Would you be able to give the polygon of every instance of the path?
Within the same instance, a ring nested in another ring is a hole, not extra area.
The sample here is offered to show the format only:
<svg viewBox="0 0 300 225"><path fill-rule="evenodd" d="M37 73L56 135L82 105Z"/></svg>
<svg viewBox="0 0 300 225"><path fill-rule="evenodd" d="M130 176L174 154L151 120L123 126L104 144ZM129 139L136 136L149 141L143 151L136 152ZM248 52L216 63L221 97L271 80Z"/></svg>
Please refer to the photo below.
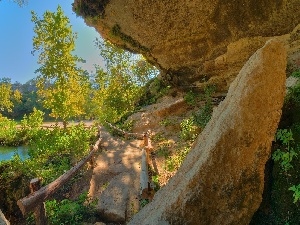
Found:
<svg viewBox="0 0 300 225"><path fill-rule="evenodd" d="M103 151L96 159L96 165L93 170L93 174L91 179L89 193L92 198L98 198L98 208L99 212L104 219L111 222L123 223L131 218L133 214L139 210L139 182L141 158L141 150L139 147L142 142L141 140L129 140L125 141L119 138L113 137L101 127L101 135L102 139L101 144Z"/></svg>

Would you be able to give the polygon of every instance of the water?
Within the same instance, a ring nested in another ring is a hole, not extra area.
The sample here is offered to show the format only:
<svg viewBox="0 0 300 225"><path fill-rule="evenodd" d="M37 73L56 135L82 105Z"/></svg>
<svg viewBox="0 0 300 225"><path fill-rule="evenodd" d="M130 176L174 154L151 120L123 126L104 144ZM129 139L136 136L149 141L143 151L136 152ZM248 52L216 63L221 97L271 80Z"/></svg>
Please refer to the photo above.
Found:
<svg viewBox="0 0 300 225"><path fill-rule="evenodd" d="M21 159L23 159L23 160L29 157L28 154L28 150L26 146L20 146L12 147L4 146L0 146L0 161L7 160L13 159L12 158L15 153L18 153Z"/></svg>

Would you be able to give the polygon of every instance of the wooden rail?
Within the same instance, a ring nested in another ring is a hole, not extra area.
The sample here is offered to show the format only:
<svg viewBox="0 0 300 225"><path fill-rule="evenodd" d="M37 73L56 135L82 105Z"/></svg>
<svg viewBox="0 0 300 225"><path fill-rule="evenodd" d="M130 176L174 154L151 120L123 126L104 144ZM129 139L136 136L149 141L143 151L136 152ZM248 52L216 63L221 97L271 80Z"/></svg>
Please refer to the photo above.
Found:
<svg viewBox="0 0 300 225"><path fill-rule="evenodd" d="M46 224L45 213L41 213L44 209L43 203L48 199L68 181L74 176L79 169L81 169L90 159L93 163L93 156L99 148L101 140L100 136L98 140L92 147L90 153L86 156L79 162L77 164L54 181L47 185L39 189L39 179L37 178L31 180L30 184L30 188L32 193L25 197L17 201L17 205L18 205L23 215L25 215L32 211L34 211L36 222L37 225L42 225Z"/></svg>
<svg viewBox="0 0 300 225"><path fill-rule="evenodd" d="M150 155L153 148L151 144L151 140L149 139L149 135L148 133L144 133L143 136L144 143L144 147L142 150L141 166L140 181L140 190L141 198L150 200L151 201L154 196L154 191L152 187L151 186L151 179L149 179L149 172L148 167L150 160Z"/></svg>

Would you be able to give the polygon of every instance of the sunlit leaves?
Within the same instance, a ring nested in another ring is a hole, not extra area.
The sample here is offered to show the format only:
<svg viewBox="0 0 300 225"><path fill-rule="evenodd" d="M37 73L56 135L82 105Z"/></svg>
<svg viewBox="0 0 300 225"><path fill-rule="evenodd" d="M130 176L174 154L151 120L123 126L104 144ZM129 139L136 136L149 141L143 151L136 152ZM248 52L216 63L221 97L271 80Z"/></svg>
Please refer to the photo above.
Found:
<svg viewBox="0 0 300 225"><path fill-rule="evenodd" d="M21 95L20 91L17 90L15 91L12 90L12 86L9 78L4 78L0 79L0 112L6 110L10 112L11 110L12 112L13 105L13 101L20 101L21 97Z"/></svg>
<svg viewBox="0 0 300 225"><path fill-rule="evenodd" d="M95 81L97 89L94 94L93 100L98 107L98 116L100 120L107 120L111 122L116 122L129 112L133 111L136 103L141 95L143 86L152 78L157 75L158 71L152 66L145 61L141 55L135 55L129 52L116 47L106 41L97 40L96 45L100 50L100 54L104 59L106 68L104 69L98 67L96 72Z"/></svg>
<svg viewBox="0 0 300 225"><path fill-rule="evenodd" d="M52 111L51 112L50 116L61 119L65 121L73 117L84 114L84 107L88 90L88 80L84 73L84 71L77 67L76 63L83 60L72 54L75 48L75 40L77 36L73 32L69 20L64 14L60 6L59 5L56 12L45 11L43 18L38 18L37 14L32 11L32 22L34 22L34 29L35 35L33 39L33 53L38 52L39 54L38 63L42 66L36 71L41 74L38 78L37 86L39 90L38 93L43 99L44 106Z"/></svg>

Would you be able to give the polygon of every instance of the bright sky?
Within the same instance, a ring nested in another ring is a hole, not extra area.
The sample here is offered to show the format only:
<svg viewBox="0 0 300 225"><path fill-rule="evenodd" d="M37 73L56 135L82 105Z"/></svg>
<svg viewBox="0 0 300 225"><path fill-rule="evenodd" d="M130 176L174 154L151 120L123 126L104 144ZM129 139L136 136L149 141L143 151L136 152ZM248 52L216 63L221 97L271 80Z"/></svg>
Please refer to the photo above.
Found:
<svg viewBox="0 0 300 225"><path fill-rule="evenodd" d="M11 0L1 0L0 3L0 78L7 77L11 78L13 82L17 81L23 83L35 77L36 77L35 70L39 68L37 61L38 53L34 56L30 53L33 49L32 44L32 40L34 35L33 28L33 24L31 21L31 10L35 11L40 19L46 10L53 12L56 11L58 5L61 6L66 16L69 17L73 32L76 32L78 36L76 43L76 51L73 53L87 61L84 65L83 63L81 67L89 72L94 71L94 64L103 65L98 49L94 45L94 39L101 37L95 30L95 29L86 25L81 17L76 17L75 13L72 10L72 4L75 0L28 0L28 4L22 7L19 6Z"/></svg>

